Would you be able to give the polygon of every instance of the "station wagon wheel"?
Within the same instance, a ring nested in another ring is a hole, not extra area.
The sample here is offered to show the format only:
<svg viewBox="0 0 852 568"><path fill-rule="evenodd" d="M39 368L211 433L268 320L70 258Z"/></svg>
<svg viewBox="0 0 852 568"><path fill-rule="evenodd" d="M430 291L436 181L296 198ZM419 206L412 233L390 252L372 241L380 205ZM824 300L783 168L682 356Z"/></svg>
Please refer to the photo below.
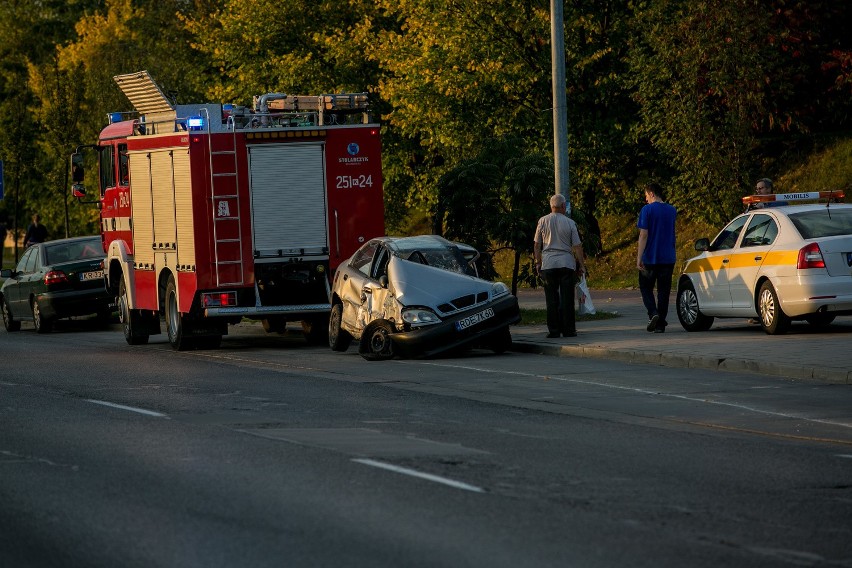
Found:
<svg viewBox="0 0 852 568"><path fill-rule="evenodd" d="M14 320L13 318L7 302L5 298L2 298L2 303L0 303L0 310L2 310L2 315L4 326L7 332L12 332L19 331L21 327L21 322Z"/></svg>
<svg viewBox="0 0 852 568"><path fill-rule="evenodd" d="M391 336L393 329L390 323L386 320L375 320L366 326L363 333L360 341L359 352L364 359L371 361L387 360L394 358L394 351Z"/></svg>
<svg viewBox="0 0 852 568"><path fill-rule="evenodd" d="M347 350L353 338L349 333L341 328L343 306L339 303L335 303L332 307L329 322L328 339L329 345L333 351L344 352Z"/></svg>
<svg viewBox="0 0 852 568"><path fill-rule="evenodd" d="M38 301L33 298L32 305L32 309L33 321L36 332L41 334L50 332L52 328L52 320L44 316Z"/></svg>
<svg viewBox="0 0 852 568"><path fill-rule="evenodd" d="M709 330L715 318L701 314L698 298L693 285L690 281L684 280L679 284L677 293L676 304L678 319L685 330L692 332Z"/></svg>
<svg viewBox="0 0 852 568"><path fill-rule="evenodd" d="M782 310L777 294L771 282L767 280L761 285L758 297L758 310L764 331L768 334L774 335L786 333L790 326L791 320Z"/></svg>

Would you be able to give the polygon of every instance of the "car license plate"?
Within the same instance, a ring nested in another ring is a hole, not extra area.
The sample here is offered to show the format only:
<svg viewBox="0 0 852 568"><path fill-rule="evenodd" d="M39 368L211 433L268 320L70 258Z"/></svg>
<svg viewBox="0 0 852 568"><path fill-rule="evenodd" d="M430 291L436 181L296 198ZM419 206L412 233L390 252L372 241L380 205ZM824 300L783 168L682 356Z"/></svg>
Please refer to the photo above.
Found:
<svg viewBox="0 0 852 568"><path fill-rule="evenodd" d="M487 309L456 322L455 326L458 331L466 329L490 318L494 317L494 312L492 308L487 308Z"/></svg>
<svg viewBox="0 0 852 568"><path fill-rule="evenodd" d="M86 281L98 279L103 279L103 271L91 271L89 272L85 272L80 274L80 281Z"/></svg>

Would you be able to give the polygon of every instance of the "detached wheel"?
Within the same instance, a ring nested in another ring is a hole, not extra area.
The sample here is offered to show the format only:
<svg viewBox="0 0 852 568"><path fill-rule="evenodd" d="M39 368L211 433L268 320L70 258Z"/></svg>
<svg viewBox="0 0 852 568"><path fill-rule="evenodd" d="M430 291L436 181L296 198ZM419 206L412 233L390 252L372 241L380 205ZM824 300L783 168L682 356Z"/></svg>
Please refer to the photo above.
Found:
<svg viewBox="0 0 852 568"><path fill-rule="evenodd" d="M697 295L691 282L687 280L680 284L679 283L676 300L676 307L678 318L683 328L689 332L708 331L713 324L714 318L701 313Z"/></svg>
<svg viewBox="0 0 852 568"><path fill-rule="evenodd" d="M191 337L191 329L187 322L187 317L179 312L176 285L173 277L170 277L166 287L165 300L165 318L169 341L173 349L178 351L182 351L194 348L195 344L194 338Z"/></svg>
<svg viewBox="0 0 852 568"><path fill-rule="evenodd" d="M328 334L328 342L331 349L338 352L345 352L350 345L353 338L349 333L341 328L343 306L339 303L335 303L332 307L329 321Z"/></svg>
<svg viewBox="0 0 852 568"><path fill-rule="evenodd" d="M119 285L119 294L117 298L117 303L120 321L126 342L130 345L143 345L148 343L149 337L148 328L142 320L141 315L136 311L129 308L126 286L123 277Z"/></svg>
<svg viewBox="0 0 852 568"><path fill-rule="evenodd" d="M791 321L781 308L777 293L769 280L767 280L761 285L758 297L758 310L763 328L766 333L772 335L777 335L786 333L790 326Z"/></svg>
<svg viewBox="0 0 852 568"><path fill-rule="evenodd" d="M512 345L512 339L509 327L505 327L491 336L489 343L489 347L494 353L499 354L504 353L510 349Z"/></svg>
<svg viewBox="0 0 852 568"><path fill-rule="evenodd" d="M369 361L373 361L388 360L394 358L394 351L391 337L393 329L390 323L386 320L375 320L366 326L360 340L359 352L363 358Z"/></svg>
<svg viewBox="0 0 852 568"><path fill-rule="evenodd" d="M52 329L53 325L53 321L43 315L41 308L37 300L33 299L32 306L33 321L36 332L40 334L49 333Z"/></svg>
<svg viewBox="0 0 852 568"><path fill-rule="evenodd" d="M817 328L825 328L829 326L836 318L836 314L830 313L817 313L806 316L805 319L809 324Z"/></svg>
<svg viewBox="0 0 852 568"><path fill-rule="evenodd" d="M14 320L6 300L2 297L2 302L0 302L0 310L2 310L2 314L3 322L5 328L7 332L15 332L20 330L21 326L21 322Z"/></svg>

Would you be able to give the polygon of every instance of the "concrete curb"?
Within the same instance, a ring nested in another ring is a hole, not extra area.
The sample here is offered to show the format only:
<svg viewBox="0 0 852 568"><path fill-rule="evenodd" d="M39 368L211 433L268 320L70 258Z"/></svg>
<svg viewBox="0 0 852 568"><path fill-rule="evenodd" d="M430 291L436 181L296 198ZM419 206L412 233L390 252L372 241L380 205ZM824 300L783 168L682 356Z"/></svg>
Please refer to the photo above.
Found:
<svg viewBox="0 0 852 568"><path fill-rule="evenodd" d="M731 358L724 358L696 355L688 355L607 348L599 346L569 345L556 345L516 340L512 344L512 351L521 353L536 354L560 357L569 357L603 359L628 363L646 364L677 368L705 369L714 371L747 372L822 383L841 384L852 384L852 371L834 368L802 366L774 363L770 361L760 361Z"/></svg>

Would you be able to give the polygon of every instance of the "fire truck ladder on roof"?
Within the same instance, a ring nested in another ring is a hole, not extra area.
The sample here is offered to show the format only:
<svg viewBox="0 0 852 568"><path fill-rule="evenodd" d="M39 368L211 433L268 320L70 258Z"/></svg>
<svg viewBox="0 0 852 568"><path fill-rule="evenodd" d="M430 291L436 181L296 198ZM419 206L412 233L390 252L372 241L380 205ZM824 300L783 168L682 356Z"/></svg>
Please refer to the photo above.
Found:
<svg viewBox="0 0 852 568"><path fill-rule="evenodd" d="M240 211L239 180L237 173L237 154L236 131L232 128L230 135L217 135L217 143L228 139L231 143L222 147L217 144L215 150L213 142L214 135L208 130L208 138L209 164L211 180L211 196L213 208L214 261L217 287L244 284L243 248L241 239L242 231ZM206 116L206 124L210 125L210 117ZM206 109L202 109L206 115Z"/></svg>

